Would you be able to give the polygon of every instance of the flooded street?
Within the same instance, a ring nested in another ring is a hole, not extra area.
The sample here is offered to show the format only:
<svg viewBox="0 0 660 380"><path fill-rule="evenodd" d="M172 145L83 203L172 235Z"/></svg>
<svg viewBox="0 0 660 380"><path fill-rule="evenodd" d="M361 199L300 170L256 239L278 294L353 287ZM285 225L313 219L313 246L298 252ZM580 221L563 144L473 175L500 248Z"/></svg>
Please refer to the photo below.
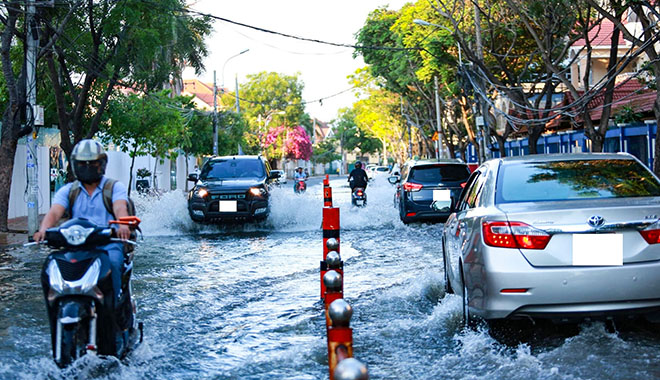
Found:
<svg viewBox="0 0 660 380"><path fill-rule="evenodd" d="M88 355L62 371L51 360L49 333L39 275L46 249L15 248L0 252L0 379L324 379L328 377L325 319L319 295L319 262L322 257L321 212L323 203L320 184L312 186L307 193L296 196L289 185L273 191L270 217L264 224L226 227L200 226L190 221L182 192L169 193L158 199L139 199L137 203L145 237L136 251L133 287L138 305L138 317L145 325L144 343L123 362ZM353 307L354 356L368 366L371 379L606 379L660 378L660 334L644 329L608 330L604 323L587 323L526 342L506 344L494 339L485 328L477 331L461 330L461 299L444 293L442 257L439 246L441 224L402 225L392 204L393 188L383 180L366 190L370 201L366 209L352 209L345 181L331 180L335 204L341 207L341 255L344 262L344 297Z"/></svg>

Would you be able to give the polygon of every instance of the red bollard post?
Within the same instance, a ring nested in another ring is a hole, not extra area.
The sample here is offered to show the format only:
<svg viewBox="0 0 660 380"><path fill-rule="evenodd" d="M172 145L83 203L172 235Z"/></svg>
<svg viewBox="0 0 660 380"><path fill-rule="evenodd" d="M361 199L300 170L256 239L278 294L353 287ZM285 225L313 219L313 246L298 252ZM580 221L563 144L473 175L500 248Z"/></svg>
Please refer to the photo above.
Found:
<svg viewBox="0 0 660 380"><path fill-rule="evenodd" d="M329 177L330 176L326 175L323 181L324 202L324 207L333 207L332 204L332 189L329 185Z"/></svg>
<svg viewBox="0 0 660 380"><path fill-rule="evenodd" d="M328 340L328 359L330 380L333 380L334 376L335 368L340 361L353 357L353 343L352 330L349 326L352 315L352 308L343 298L335 301L329 306L327 314L331 320L332 326L328 328L327 334Z"/></svg>
<svg viewBox="0 0 660 380"><path fill-rule="evenodd" d="M323 219L322 223L323 233L323 260L320 264L320 275L321 283L320 296L322 300L324 298L326 291L323 280L325 273L329 270L326 261L328 252L333 251L339 252L340 218L339 208L329 207L323 207Z"/></svg>

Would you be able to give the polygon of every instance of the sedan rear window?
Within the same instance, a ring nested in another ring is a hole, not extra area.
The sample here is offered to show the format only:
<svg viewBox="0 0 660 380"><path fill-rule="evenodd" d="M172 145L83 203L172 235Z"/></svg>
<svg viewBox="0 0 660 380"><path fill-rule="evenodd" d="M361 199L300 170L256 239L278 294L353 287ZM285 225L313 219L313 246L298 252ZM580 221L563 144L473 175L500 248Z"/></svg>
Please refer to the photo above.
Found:
<svg viewBox="0 0 660 380"><path fill-rule="evenodd" d="M529 163L515 163L502 165L498 176L497 203L586 199L660 196L660 183L647 168L636 161L623 159L603 159L601 160L575 160Z"/></svg>
<svg viewBox="0 0 660 380"><path fill-rule="evenodd" d="M465 181L469 177L470 173L466 165L451 164L449 165L429 165L413 167L409 179L420 182L446 182Z"/></svg>
<svg viewBox="0 0 660 380"><path fill-rule="evenodd" d="M202 169L200 177L202 179L214 179L237 178L259 178L265 175L263 166L259 160L250 160L242 159L238 160L234 159L229 159L225 160L214 160L207 163Z"/></svg>

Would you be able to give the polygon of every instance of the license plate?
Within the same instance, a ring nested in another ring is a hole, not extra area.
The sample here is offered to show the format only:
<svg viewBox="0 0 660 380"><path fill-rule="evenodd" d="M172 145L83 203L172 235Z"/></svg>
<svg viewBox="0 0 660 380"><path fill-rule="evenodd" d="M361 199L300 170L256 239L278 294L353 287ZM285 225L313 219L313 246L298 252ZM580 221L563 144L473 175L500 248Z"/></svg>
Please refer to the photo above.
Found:
<svg viewBox="0 0 660 380"><path fill-rule="evenodd" d="M451 192L452 191L444 189L446 190L433 190L433 201L450 201L451 199Z"/></svg>
<svg viewBox="0 0 660 380"><path fill-rule="evenodd" d="M219 212L237 212L237 201L233 200L230 200L226 201L219 201Z"/></svg>
<svg viewBox="0 0 660 380"><path fill-rule="evenodd" d="M360 206L363 205L363 200L356 200L356 205Z"/></svg>
<svg viewBox="0 0 660 380"><path fill-rule="evenodd" d="M619 266L623 265L623 234L573 234L572 239L572 262L574 266Z"/></svg>

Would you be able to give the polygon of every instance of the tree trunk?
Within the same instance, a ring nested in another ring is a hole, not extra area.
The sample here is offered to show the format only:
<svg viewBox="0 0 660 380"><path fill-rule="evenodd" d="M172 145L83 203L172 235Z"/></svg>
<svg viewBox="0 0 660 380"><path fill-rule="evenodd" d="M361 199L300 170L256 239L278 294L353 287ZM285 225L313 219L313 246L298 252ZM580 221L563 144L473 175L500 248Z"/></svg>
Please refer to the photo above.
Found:
<svg viewBox="0 0 660 380"><path fill-rule="evenodd" d="M129 198L130 196L131 189L132 187L133 173L135 157L137 150L137 146L135 146L133 152L133 154L131 154L131 163L129 173L128 193Z"/></svg>
<svg viewBox="0 0 660 380"><path fill-rule="evenodd" d="M12 138L7 138L8 133L7 132L0 145L0 172L5 174L0 176L0 231L7 232L8 230L8 211L10 194L15 155L17 150L17 141ZM6 118L3 126L6 128L12 128L11 123L6 123Z"/></svg>
<svg viewBox="0 0 660 380"><path fill-rule="evenodd" d="M538 154L537 150L537 142L545 128L545 126L541 125L543 126L530 126L529 129L528 143L529 147L529 154Z"/></svg>

